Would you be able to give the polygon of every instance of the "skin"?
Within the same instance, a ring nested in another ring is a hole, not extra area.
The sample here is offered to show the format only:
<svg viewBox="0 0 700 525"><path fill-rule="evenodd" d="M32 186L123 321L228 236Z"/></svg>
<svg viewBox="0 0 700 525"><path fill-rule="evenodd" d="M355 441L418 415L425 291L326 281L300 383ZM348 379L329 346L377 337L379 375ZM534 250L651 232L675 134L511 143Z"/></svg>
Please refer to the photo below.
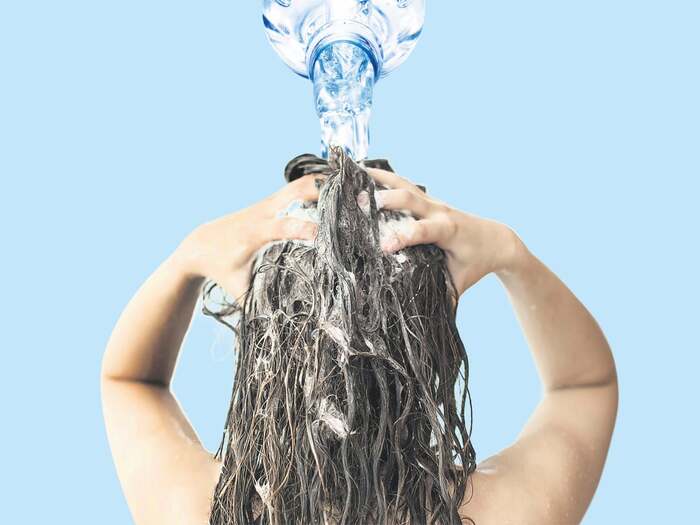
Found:
<svg viewBox="0 0 700 525"><path fill-rule="evenodd" d="M479 463L460 513L480 525L575 524L581 521L601 477L615 423L618 400L617 374L611 350L597 322L564 283L539 260L509 226L458 210L422 192L412 182L386 170L368 169L370 175L390 189L376 192L379 207L410 210L418 220L382 240L382 246L387 253L414 244L435 243L447 252L448 266L460 295L489 273L495 274L507 293L534 360L542 386L541 400L512 445ZM117 472L136 525L205 525L221 466L202 444L171 390L174 367L206 277L213 279L241 301L248 285L254 253L269 241L286 238L313 239L317 230L315 224L293 218L275 216L294 199L316 201L319 195L311 175L290 183L257 204L197 227L147 279L127 305L116 324L103 356L101 376L102 403L108 436Z"/></svg>

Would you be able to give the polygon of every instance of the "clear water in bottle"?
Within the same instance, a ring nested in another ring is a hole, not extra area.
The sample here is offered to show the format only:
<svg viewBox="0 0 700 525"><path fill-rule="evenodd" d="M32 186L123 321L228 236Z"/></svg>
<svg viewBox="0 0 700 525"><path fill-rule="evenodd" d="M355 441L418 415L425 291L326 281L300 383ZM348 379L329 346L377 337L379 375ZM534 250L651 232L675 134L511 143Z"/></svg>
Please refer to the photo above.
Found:
<svg viewBox="0 0 700 525"><path fill-rule="evenodd" d="M322 155L326 157L329 145L341 145L356 160L366 159L369 142L369 121L374 83L401 64L413 49L422 30L425 10L425 0L263 0L263 20L267 36L273 47L292 70L313 82L316 107L322 130Z"/></svg>

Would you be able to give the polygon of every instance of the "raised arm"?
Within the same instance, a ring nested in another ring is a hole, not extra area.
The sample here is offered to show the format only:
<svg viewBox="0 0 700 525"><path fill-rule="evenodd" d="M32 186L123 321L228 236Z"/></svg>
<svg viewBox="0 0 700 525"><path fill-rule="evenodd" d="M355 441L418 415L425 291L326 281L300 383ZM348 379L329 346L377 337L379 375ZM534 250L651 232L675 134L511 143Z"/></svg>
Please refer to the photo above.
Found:
<svg viewBox="0 0 700 525"><path fill-rule="evenodd" d="M142 383L157 387L169 388L179 351L191 321L193 313L204 279L200 276L187 273L179 252L175 251L150 275L124 309L110 337L102 362L102 377L104 381L128 381Z"/></svg>
<svg viewBox="0 0 700 525"><path fill-rule="evenodd" d="M412 182L386 171L369 169L374 178L392 189L376 192L377 206L395 209L409 209L418 220L405 225L384 243L388 252L413 244L434 243L443 248L448 256L448 266L460 294L489 273L495 273L507 290L535 362L543 387L541 401L512 446L479 464L472 478L474 485L474 499L463 506L464 515L473 519L480 525L509 523L547 525L566 525L579 523L592 499L603 469L616 418L618 396L616 372L611 350L600 328L593 317L562 281L528 250L512 229L500 223L459 211L421 192Z"/></svg>
<svg viewBox="0 0 700 525"><path fill-rule="evenodd" d="M203 446L172 393L170 386L178 355L190 323L205 276L213 279L232 296L241 298L247 289L252 258L257 250L269 241L286 238L312 239L316 232L316 224L291 217L277 218L276 213L294 199L317 200L318 192L311 176L305 176L285 186L275 194L248 208L198 227L149 277L126 306L113 331L103 357L101 379L103 410L109 441L120 482L135 523L141 525L206 523L211 501L203 497L201 487L214 487L218 478L220 466Z"/></svg>
<svg viewBox="0 0 700 525"><path fill-rule="evenodd" d="M103 411L108 437L119 479L134 521L138 525L165 523L169 520L176 524L179 517L206 513L207 501L185 495L188 479L195 483L204 483L208 478L215 482L217 464L204 448L169 388L178 353L192 316L202 282L202 278L186 274L177 256L173 255L166 260L145 282L127 305L115 327L104 354L101 379Z"/></svg>
<svg viewBox="0 0 700 525"><path fill-rule="evenodd" d="M570 524L580 523L591 501L602 473L613 431L617 412L618 392L616 371L611 349L600 327L591 314L562 281L518 240L517 255L510 264L495 273L506 289L536 364L543 388L541 401L512 446L480 464L478 469L502 481L505 488L528 487L518 504L532 518L533 523Z"/></svg>

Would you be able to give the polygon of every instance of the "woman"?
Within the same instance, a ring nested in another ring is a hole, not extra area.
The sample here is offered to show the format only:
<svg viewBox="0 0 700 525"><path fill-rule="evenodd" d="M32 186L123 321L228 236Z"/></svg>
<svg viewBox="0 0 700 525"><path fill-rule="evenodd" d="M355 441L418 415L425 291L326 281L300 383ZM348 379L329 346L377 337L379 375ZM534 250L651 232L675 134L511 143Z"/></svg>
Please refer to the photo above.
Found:
<svg viewBox="0 0 700 525"><path fill-rule="evenodd" d="M470 491L459 510L460 518L479 524L579 524L598 484L608 450L617 411L617 377L610 348L595 320L563 283L529 251L512 229L498 222L462 212L425 194L417 185L386 170L368 167L366 171L383 190L376 191L376 205L385 210L408 210L416 219L383 236L381 246L386 254L413 246L435 244L447 254L446 265L458 296L489 273L494 273L505 287L533 354L543 387L543 398L513 445L476 465L470 476ZM206 524L211 516L212 494L223 476L220 455L212 456L202 446L169 388L176 359L204 281L211 278L235 298L249 297L250 269L256 253L270 242L283 239L314 241L319 229L316 223L277 213L293 200L316 201L320 198L317 180L327 175L305 175L253 206L203 225L192 232L166 261L150 276L125 309L114 330L104 356L102 375L103 405L112 452L129 507L137 524Z"/></svg>

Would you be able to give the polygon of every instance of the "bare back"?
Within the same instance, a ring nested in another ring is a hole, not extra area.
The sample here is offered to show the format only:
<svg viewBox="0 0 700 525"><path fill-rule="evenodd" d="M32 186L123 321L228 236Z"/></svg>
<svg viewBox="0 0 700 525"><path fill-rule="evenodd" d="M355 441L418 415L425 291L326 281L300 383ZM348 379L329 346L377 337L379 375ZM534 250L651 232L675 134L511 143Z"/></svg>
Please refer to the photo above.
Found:
<svg viewBox="0 0 700 525"><path fill-rule="evenodd" d="M605 440L606 429L592 430L590 447L575 439L565 426L548 425L538 428L539 424L559 410L571 413L571 407L577 406L579 412L596 410L596 404L587 401L589 395L598 388L600 396L607 396L606 387L591 387L592 391L579 394L575 392L562 392L558 398L543 401L514 445L481 462L470 477L460 515L468 524L467 517L479 525L528 525L560 525L580 523L595 489L607 448L600 440ZM175 473L174 480L189 480L170 495L173 499L187 498L188 505L173 504L172 509L179 509L176 515L167 520L142 521L138 523L176 523L186 525L204 525L208 522L211 500L220 472L220 464L208 453L187 447L194 457L180 463L182 471ZM165 483L163 491L172 490ZM181 457L186 451L180 450Z"/></svg>

